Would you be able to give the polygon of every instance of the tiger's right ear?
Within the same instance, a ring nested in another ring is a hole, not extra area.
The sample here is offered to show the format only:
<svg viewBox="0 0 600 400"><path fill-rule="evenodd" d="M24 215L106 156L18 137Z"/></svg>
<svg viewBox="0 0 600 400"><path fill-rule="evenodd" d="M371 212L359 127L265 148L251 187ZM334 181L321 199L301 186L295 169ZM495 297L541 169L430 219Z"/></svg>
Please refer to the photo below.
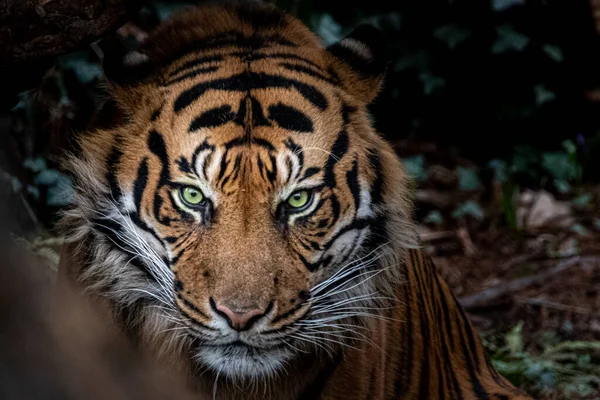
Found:
<svg viewBox="0 0 600 400"><path fill-rule="evenodd" d="M134 85L140 83L150 77L152 64L150 58L144 51L140 44L127 44L115 35L101 43L101 48L104 54L103 67L107 79L112 85L123 86Z"/></svg>
<svg viewBox="0 0 600 400"><path fill-rule="evenodd" d="M345 89L356 98L368 104L374 100L380 90L385 72L387 61L383 34L376 28L370 25L362 24L342 40L327 47L327 51L333 56L332 68L340 78Z"/></svg>
<svg viewBox="0 0 600 400"><path fill-rule="evenodd" d="M116 35L102 42L101 47L104 55L103 62L103 69L105 76L108 89L115 101L121 106L125 108L129 108L143 97L145 92L144 87L153 82L154 64L150 57L146 54L141 46L126 46L122 39L116 37Z"/></svg>

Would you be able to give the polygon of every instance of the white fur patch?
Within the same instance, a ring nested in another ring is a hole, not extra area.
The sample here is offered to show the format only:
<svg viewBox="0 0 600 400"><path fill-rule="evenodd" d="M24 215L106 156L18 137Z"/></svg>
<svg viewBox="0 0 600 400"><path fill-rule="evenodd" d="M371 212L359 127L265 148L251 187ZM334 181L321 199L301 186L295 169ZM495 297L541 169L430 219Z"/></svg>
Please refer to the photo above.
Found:
<svg viewBox="0 0 600 400"><path fill-rule="evenodd" d="M372 60L373 56L371 51L369 47L362 42L352 38L345 38L339 44L351 50L362 58L366 60Z"/></svg>
<svg viewBox="0 0 600 400"><path fill-rule="evenodd" d="M127 67L133 67L138 66L145 63L149 61L149 57L145 54L143 54L137 51L132 51L128 53L127 53L123 59L123 65Z"/></svg>

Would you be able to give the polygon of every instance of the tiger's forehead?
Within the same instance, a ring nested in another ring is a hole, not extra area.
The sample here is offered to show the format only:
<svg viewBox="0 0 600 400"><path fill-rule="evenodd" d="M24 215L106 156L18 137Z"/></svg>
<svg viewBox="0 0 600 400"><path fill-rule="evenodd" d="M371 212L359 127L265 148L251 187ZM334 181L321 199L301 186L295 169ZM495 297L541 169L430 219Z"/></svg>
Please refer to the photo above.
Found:
<svg viewBox="0 0 600 400"><path fill-rule="evenodd" d="M255 154L269 149L274 152L303 151L305 156L317 162L324 160L344 125L344 108L339 88L325 68L317 63L318 58L311 54L293 53L284 47L278 47L249 52L236 50L222 51L217 54L197 53L188 55L170 65L165 71L165 82L161 90L162 104L153 116L153 124L165 137L168 147L177 149L182 155L195 152L199 146L209 146L230 152L240 152L239 145L246 144L241 149L249 159L256 159Z"/></svg>

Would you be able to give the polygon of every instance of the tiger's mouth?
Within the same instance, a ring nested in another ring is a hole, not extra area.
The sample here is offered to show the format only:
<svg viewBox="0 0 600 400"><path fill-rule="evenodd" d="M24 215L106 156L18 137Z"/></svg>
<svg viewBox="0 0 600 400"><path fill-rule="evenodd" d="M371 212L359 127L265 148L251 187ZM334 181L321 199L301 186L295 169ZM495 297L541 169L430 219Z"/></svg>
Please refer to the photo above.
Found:
<svg viewBox="0 0 600 400"><path fill-rule="evenodd" d="M258 347L238 339L230 343L218 344L203 344L198 346L195 357L200 363L209 367L217 373L235 379L261 378L272 376L281 370L285 363L292 358L293 354L286 347L284 343L275 344Z"/></svg>

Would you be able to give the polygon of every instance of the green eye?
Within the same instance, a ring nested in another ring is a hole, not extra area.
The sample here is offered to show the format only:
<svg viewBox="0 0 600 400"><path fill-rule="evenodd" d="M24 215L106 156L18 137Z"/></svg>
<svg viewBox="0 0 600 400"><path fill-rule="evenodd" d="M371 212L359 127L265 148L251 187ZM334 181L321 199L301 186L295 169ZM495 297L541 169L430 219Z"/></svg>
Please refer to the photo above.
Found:
<svg viewBox="0 0 600 400"><path fill-rule="evenodd" d="M197 205L203 202L205 198L203 194L200 190L190 186L185 186L180 191L180 195L183 201L187 204L193 206Z"/></svg>
<svg viewBox="0 0 600 400"><path fill-rule="evenodd" d="M289 206L296 209L304 207L308 204L311 196L310 195L309 191L305 190L299 190L291 195L288 199L287 202Z"/></svg>

